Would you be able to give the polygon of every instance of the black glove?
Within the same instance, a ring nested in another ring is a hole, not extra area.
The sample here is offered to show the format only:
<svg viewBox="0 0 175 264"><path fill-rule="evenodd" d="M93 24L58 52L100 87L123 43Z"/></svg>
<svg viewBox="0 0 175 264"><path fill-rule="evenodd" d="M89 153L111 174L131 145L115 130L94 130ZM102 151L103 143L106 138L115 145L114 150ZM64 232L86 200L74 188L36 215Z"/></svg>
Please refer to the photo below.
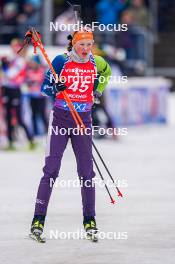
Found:
<svg viewBox="0 0 175 264"><path fill-rule="evenodd" d="M26 33L24 38L26 43L29 44L31 43L32 35L32 33L29 29Z"/></svg>
<svg viewBox="0 0 175 264"><path fill-rule="evenodd" d="M65 84L59 81L53 85L53 90L55 94L59 92L61 92L65 90L67 88Z"/></svg>
<svg viewBox="0 0 175 264"><path fill-rule="evenodd" d="M32 37L32 31L30 30L28 30L25 35L25 39L24 37L26 43L29 44L31 43ZM41 38L41 35L39 31L36 31L38 35L39 38Z"/></svg>
<svg viewBox="0 0 175 264"><path fill-rule="evenodd" d="M96 91L95 91L93 95L94 97L94 104L100 104L100 98L102 94L100 92Z"/></svg>

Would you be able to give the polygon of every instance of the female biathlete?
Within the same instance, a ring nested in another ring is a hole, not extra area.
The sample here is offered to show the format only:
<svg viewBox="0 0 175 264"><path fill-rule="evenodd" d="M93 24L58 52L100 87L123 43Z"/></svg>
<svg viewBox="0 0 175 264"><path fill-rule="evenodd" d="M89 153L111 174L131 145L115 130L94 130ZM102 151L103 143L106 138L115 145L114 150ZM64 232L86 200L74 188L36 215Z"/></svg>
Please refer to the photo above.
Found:
<svg viewBox="0 0 175 264"><path fill-rule="evenodd" d="M70 137L73 150L76 157L78 177L84 182L88 181L88 185L81 183L81 191L83 210L83 224L86 232L97 232L95 217L95 189L94 184L89 184L92 180L95 175L93 170L92 149L92 127L91 110L93 103L98 101L103 92L106 85L111 74L111 70L109 64L101 57L92 54L92 50L94 41L92 32L84 29L76 32L68 38L70 41L68 48L68 54L60 55L56 56L52 63L54 69L60 80L64 75L64 84L62 81L51 83L52 77L51 69L47 71L43 84L41 88L43 94L49 96L55 96L55 101L53 109L50 114L49 127L51 126L53 131L60 131L59 133L48 133L46 152L45 163L43 170L44 174L40 182L36 200L34 216L31 227L31 232L33 236L38 237L42 234L48 205L52 190L50 184L50 180L54 181L58 176L61 164L62 156ZM65 89L75 108L79 114L85 126L88 130L87 134L74 135L73 130L69 133L61 133L61 129L76 128L76 125L69 108L62 93ZM102 78L100 83L99 79L100 75Z"/></svg>

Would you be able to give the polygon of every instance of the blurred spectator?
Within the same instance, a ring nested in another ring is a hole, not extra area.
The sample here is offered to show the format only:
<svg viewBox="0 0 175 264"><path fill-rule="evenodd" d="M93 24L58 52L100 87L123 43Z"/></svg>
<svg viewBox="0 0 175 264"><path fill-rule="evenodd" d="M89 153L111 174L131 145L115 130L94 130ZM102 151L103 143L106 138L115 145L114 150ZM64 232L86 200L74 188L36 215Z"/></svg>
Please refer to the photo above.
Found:
<svg viewBox="0 0 175 264"><path fill-rule="evenodd" d="M119 22L119 16L121 11L125 8L128 1L126 0L100 0L97 4L96 6L97 20L99 23L107 25L108 24L118 24Z"/></svg>
<svg viewBox="0 0 175 264"><path fill-rule="evenodd" d="M121 23L127 24L128 28L129 29L125 32L119 32L117 35L117 46L120 47L124 48L124 51L125 49L127 59L133 59L134 55L134 46L133 31L133 16L131 12L127 10L122 14L121 21Z"/></svg>
<svg viewBox="0 0 175 264"><path fill-rule="evenodd" d="M2 14L0 20L1 18L1 29L0 42L3 44L10 43L10 40L13 38L17 37L17 33L16 28L17 22L16 20L18 12L18 7L16 3L9 3L5 4L2 10Z"/></svg>
<svg viewBox="0 0 175 264"><path fill-rule="evenodd" d="M41 64L41 61L39 56L33 56L28 62L27 66L26 77L26 83L28 87L29 93L30 102L32 114L32 120L34 135L39 135L39 130L37 125L38 121L38 117L39 118L41 119L45 134L47 132L48 122L46 114L46 97L43 96L40 91L41 85L43 81L45 71L45 67Z"/></svg>
<svg viewBox="0 0 175 264"><path fill-rule="evenodd" d="M28 128L24 122L22 117L21 106L21 85L24 83L26 71L26 61L25 63L26 49L18 55L17 52L21 46L22 42L18 39L13 39L11 42L11 47L13 51L13 59L10 59L10 61L5 61L5 65L3 65L2 70L2 86L3 100L6 112L6 117L5 119L7 127L7 133L9 144L7 148L9 150L14 150L14 129L16 124L23 128L30 143L31 150L35 145L33 141L33 137Z"/></svg>
<svg viewBox="0 0 175 264"><path fill-rule="evenodd" d="M97 3L96 7L97 21L98 22L101 24L107 25L110 24L119 24L120 20L120 15L127 6L128 5L128 1L126 0L101 0ZM115 45L115 36L116 32L115 31L111 32L111 31L106 30L104 31L98 31L97 40L100 43L110 43L111 45Z"/></svg>
<svg viewBox="0 0 175 264"><path fill-rule="evenodd" d="M145 64L146 60L146 41L144 32L142 32L139 28L135 26L134 19L132 12L129 11L131 10L127 10L123 12L121 19L121 23L127 24L129 29L125 32L118 32L116 42L118 47L124 49L126 53L126 59L128 62L128 66L130 62L131 69L133 67L137 67L138 64L138 71L144 71Z"/></svg>
<svg viewBox="0 0 175 264"><path fill-rule="evenodd" d="M31 0L27 0L24 2L23 9L23 13L22 13L17 17L18 27L19 37L22 38L23 38L25 33L29 26L37 26L37 27L41 25L41 22L40 1Z"/></svg>
<svg viewBox="0 0 175 264"><path fill-rule="evenodd" d="M26 5L27 4L30 4L36 8L37 9L39 9L41 6L41 2L43 1L39 0L25 0Z"/></svg>
<svg viewBox="0 0 175 264"><path fill-rule="evenodd" d="M134 24L137 26L144 27L148 27L149 25L149 14L148 9L144 3L144 0L132 0L131 3L131 8L130 6L129 10L132 15Z"/></svg>

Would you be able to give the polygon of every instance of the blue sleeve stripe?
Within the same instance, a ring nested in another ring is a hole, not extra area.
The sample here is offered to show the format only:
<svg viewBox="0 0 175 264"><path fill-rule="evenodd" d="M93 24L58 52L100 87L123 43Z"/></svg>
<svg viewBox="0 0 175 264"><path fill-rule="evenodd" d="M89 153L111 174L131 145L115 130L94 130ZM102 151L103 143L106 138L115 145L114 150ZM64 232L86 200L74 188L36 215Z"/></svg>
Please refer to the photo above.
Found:
<svg viewBox="0 0 175 264"><path fill-rule="evenodd" d="M53 87L53 83L54 85L55 78L53 74L51 69L50 69L45 73L45 77L43 83L41 87L41 91L42 95L43 93L47 96L54 96ZM52 65L57 75L59 76L61 72L62 68L63 68L67 58L62 55L57 55L52 62Z"/></svg>

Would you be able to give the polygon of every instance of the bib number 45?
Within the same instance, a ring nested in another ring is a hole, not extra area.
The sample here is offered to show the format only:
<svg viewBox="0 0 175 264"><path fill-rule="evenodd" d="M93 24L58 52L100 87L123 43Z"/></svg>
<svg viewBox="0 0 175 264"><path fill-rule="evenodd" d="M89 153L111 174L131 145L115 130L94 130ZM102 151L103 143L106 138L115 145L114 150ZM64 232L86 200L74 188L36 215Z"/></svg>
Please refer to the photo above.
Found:
<svg viewBox="0 0 175 264"><path fill-rule="evenodd" d="M74 92L76 92L78 90L82 93L83 93L88 90L88 85L85 81L81 83L77 82L73 83L72 85L67 88L71 90Z"/></svg>

